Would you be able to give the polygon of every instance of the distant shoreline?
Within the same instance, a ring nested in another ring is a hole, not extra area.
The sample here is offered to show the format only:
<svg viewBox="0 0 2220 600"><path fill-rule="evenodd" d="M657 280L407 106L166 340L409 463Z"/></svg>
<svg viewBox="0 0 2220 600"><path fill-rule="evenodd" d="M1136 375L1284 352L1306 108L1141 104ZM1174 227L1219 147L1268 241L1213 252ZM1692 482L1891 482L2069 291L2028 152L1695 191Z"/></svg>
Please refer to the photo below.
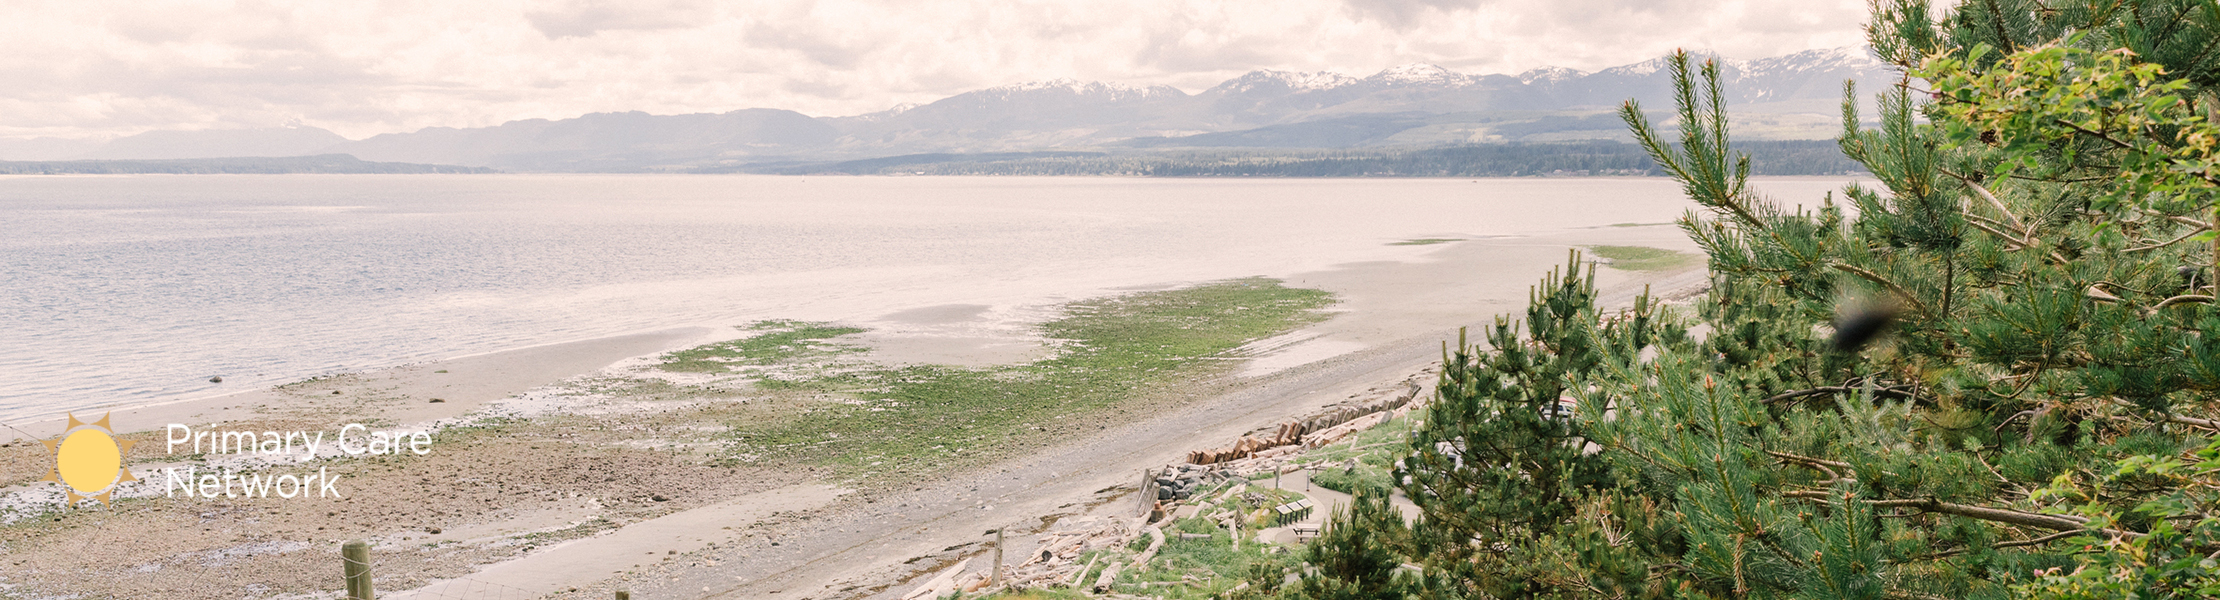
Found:
<svg viewBox="0 0 2220 600"><path fill-rule="evenodd" d="M1051 150L995 152L942 152L859 158L798 157L723 163L688 160L665 163L638 160L582 159L564 168L509 171L494 168L437 164L364 161L346 154L287 157L251 157L145 160L0 161L0 174L494 174L742 174L804 176L1091 176L1173 178L1351 178L1636 177L1665 175L1642 147L1614 141L1561 142L1330 149L1225 147L1160 149ZM1861 174L1862 166L1845 158L1833 140L1753 140L1736 143L1735 150L1750 153L1753 176L1833 176Z"/></svg>
<svg viewBox="0 0 2220 600"><path fill-rule="evenodd" d="M128 160L106 159L54 161L0 161L0 175L192 174L489 174L502 172L491 168L449 165L363 161L345 153L290 157L243 157L187 159L136 159Z"/></svg>

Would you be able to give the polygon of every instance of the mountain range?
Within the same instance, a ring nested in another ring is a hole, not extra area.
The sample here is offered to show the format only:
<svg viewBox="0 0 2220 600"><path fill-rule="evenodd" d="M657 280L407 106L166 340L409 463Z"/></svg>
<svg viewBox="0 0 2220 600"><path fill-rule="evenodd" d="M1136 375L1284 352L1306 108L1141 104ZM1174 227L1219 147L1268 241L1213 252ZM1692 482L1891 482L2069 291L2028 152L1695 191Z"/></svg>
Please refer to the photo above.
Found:
<svg viewBox="0 0 2220 600"><path fill-rule="evenodd" d="M692 170L764 163L855 159L925 153L979 153L1072 150L1141 152L1171 148L1262 148L1289 149L1415 147L1482 143L1625 139L1624 128L1612 111L1629 98L1654 111L1672 107L1665 58L1591 72L1546 67L1515 75L1467 75L1429 64L1400 65L1362 78L1327 72L1253 71L1192 95L1174 87L1054 80L981 89L927 103L848 117L813 117L789 110L755 108L714 114L652 115L640 112L598 113L560 120L531 119L478 128L437 127L352 141L314 127L200 131L154 131L94 145L63 140L0 140L0 159L47 160L61 158L150 159L347 154L369 161L446 164L520 171L637 171ZM1859 81L1861 90L1878 91L1899 77L1890 67L1855 47L1749 60L1721 59L1721 75L1740 135L1753 139L1819 139L1835 135L1844 80Z"/></svg>

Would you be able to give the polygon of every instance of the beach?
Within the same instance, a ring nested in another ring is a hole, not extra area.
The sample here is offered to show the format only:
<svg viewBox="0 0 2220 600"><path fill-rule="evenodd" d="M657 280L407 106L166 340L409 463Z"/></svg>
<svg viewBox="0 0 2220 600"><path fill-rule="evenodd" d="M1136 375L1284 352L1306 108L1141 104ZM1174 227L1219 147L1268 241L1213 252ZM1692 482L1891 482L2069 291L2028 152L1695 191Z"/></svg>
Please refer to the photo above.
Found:
<svg viewBox="0 0 2220 600"><path fill-rule="evenodd" d="M1466 238L1432 243L1415 260L1358 262L1276 278L1278 287L1331 293L1332 304L1290 330L1251 342L1177 379L1145 381L1129 399L1059 412L1056 420L992 430L947 454L897 456L874 466L862 458L733 460L731 423L774 422L871 399L871 393L783 395L732 383L735 378L663 371L667 352L714 347L749 332L694 327L536 347L319 378L255 392L113 412L123 438L139 441L129 467L142 481L112 507L44 513L6 525L7 588L171 597L316 596L338 588L336 545L352 538L373 542L380 597L605 598L612 589L634 589L645 597L870 597L896 594L904 581L982 549L980 532L1004 527L1018 532L1128 496L1141 470L1336 401L1430 383L1428 370L1460 326L1482 326L1524 308L1527 288L1582 246L1648 247L1678 251L1690 259L1651 270L1597 269L1606 304L1625 304L1646 285L1686 292L1704 281L1692 246L1671 225L1575 228L1538 235ZM178 498L161 494L163 468L224 465L226 458L182 460L160 450L171 441L152 422L215 430L335 432L345 424L432 435L427 454L283 456L339 475L345 498ZM968 305L933 305L893 313L828 341L827 365L969 362L974 369L1036 361L1059 352ZM13 438L0 449L0 491L18 503L43 501L37 479L51 463L41 446ZM1171 281L1122 293L1171 293L1211 282ZM63 423L41 422L24 427L32 437L52 437ZM1056 305L1000 310L1052 316Z"/></svg>

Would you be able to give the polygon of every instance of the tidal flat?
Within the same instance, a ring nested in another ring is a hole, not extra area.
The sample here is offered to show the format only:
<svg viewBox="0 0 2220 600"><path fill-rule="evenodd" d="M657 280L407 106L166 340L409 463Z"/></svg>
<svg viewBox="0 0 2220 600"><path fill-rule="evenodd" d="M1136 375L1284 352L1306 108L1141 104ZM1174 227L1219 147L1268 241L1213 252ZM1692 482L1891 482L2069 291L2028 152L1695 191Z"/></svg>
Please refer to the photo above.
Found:
<svg viewBox="0 0 2220 600"><path fill-rule="evenodd" d="M58 510L62 492L38 480L54 464L35 441L57 434L59 422L20 424L30 433L0 440L0 598L82 594L91 597L330 597L337 588L336 545L350 538L372 542L382 598L439 597L472 586L532 597L605 598L618 587L657 597L873 598L935 565L978 553L985 529L1029 530L1069 514L1119 508L1141 471L1325 405L1423 380L1444 338L1523 308L1529 286L1578 248L1649 248L1683 255L1695 249L1671 226L1601 226L1656 216L1556 208L1528 212L1585 219L1541 224L1439 216L1348 222L1279 207L1290 200L1274 195L1210 218L1117 216L1088 230L1201 232L1178 240L1234 238L1202 251L1142 237L1127 253L1092 262L980 267L902 266L899 276L855 279L856 270L834 270L794 280L837 287L800 293L782 280L744 279L753 296L717 284L614 289L532 306L553 317L575 309L566 302L655 295L647 314L707 314L705 297L746 306L740 318L645 320L650 326L679 327L331 374L227 396L115 408L120 437L141 442L126 458L135 473L187 465L223 466L229 457L159 453L163 423L255 431L331 430L346 423L434 435L430 455L316 458L343 480L344 501L162 498L157 484L127 484L115 506ZM1597 272L1607 305L1653 284L1662 293L1702 283L1701 266L1690 261L1647 271L1622 259ZM1258 214L1302 215L1306 229L1228 227ZM1651 182L1516 182L1518 186L1618 188ZM467 315L494 300L473 295L439 307ZM1473 186L1466 182L1419 182L1410 190ZM1088 182L1123 194L1126 182ZM439 330L419 323L396 334Z"/></svg>
<svg viewBox="0 0 2220 600"><path fill-rule="evenodd" d="M624 368L567 380L518 401L426 429L434 450L425 455L329 456L312 459L343 479L346 497L309 499L179 498L145 488L163 483L153 470L167 465L222 465L222 455L133 457L132 469L149 473L110 508L11 513L0 534L10 573L1 597L34 590L193 598L232 598L315 593L333 588L328 547L342 539L368 539L379 552L381 586L404 591L472 574L478 566L524 556L554 545L767 490L819 481L859 498L882 497L911 484L1003 460L1203 395L1212 380L1232 369L1244 343L1322 321L1333 295L1259 277L1077 301L1060 307L1061 317L1039 326L1048 357L1019 364L984 367L878 364L851 338L865 328L794 320L742 324L739 338L652 355ZM323 400L330 414L413 400L419 391L337 376L281 387L279 391ZM0 488L23 487L44 475L41 449L29 443L0 448ZM792 513L718 532L706 547L769 543L761 529L825 508L798 504ZM323 414L280 407L228 426L234 429L299 427ZM643 561L610 553L627 571L662 566L674 553ZM168 535L126 536L182 521L199 526ZM125 436L159 446L159 431ZM77 551L89 545L103 548L97 555Z"/></svg>

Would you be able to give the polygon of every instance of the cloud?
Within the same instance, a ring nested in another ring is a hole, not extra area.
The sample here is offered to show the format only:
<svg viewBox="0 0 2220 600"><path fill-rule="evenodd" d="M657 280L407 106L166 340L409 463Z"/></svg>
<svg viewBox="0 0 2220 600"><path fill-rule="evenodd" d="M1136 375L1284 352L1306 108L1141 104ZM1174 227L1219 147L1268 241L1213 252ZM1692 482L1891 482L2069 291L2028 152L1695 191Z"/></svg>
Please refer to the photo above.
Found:
<svg viewBox="0 0 2220 600"><path fill-rule="evenodd" d="M544 10L526 10L522 16L534 28L549 38L588 37L603 31L625 30L646 31L686 28L699 23L707 13L708 5L689 1L644 2L639 1L571 0Z"/></svg>
<svg viewBox="0 0 2220 600"><path fill-rule="evenodd" d="M275 126L295 120L355 138L432 126L479 127L523 118L567 118L590 112L638 110L662 114L772 107L825 116L867 113L908 102L922 103L986 86L1060 78L1201 89L1250 70L1336 71L1360 76L1399 64L1430 62L1473 73L1514 73L1546 65L1591 70L1645 60L1681 46L1749 58L1859 43L1865 3L1857 0L1135 0L1115 3L1056 0L526 0L384 0L372 3L276 3L259 0L187 0L153 3L118 0L18 0L0 35L0 137L122 135L148 130Z"/></svg>
<svg viewBox="0 0 2220 600"><path fill-rule="evenodd" d="M1429 14L1441 14L1476 9L1484 0L1347 0L1347 7L1360 18L1375 20L1385 24L1397 31L1405 31L1415 28Z"/></svg>

